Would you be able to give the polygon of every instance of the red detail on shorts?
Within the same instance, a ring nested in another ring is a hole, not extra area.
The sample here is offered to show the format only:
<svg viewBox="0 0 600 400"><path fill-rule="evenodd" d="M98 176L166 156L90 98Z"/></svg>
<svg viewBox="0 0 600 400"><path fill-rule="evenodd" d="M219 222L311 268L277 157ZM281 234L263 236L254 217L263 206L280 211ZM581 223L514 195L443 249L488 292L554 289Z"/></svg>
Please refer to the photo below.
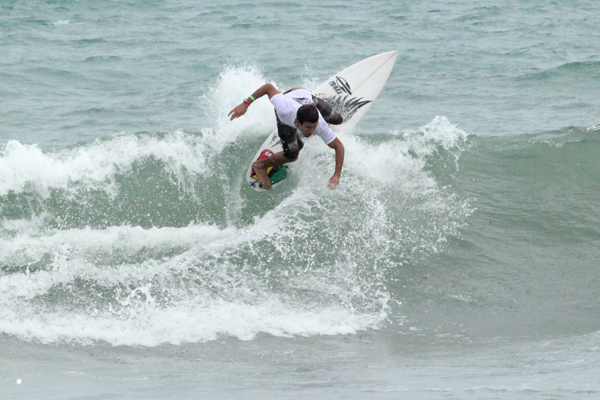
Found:
<svg viewBox="0 0 600 400"><path fill-rule="evenodd" d="M264 149L258 158L257 161L263 160L270 157L274 154L270 149ZM251 177L255 178L256 180L256 175L254 170L252 169L251 173Z"/></svg>
<svg viewBox="0 0 600 400"><path fill-rule="evenodd" d="M259 161L267 158L272 156L273 154L271 150L267 149L265 149L261 154L258 159L257 161Z"/></svg>

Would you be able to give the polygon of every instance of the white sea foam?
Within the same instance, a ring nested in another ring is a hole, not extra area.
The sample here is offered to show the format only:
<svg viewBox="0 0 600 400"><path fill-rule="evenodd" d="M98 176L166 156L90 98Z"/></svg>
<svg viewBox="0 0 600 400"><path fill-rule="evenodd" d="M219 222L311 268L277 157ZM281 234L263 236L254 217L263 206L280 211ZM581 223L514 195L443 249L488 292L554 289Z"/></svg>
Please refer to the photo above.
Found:
<svg viewBox="0 0 600 400"><path fill-rule="evenodd" d="M229 112L254 92L258 88L268 82L255 67L247 66L235 67L231 66L226 68L220 75L217 82L206 95L204 102L208 115L217 116L215 123L219 142L228 143L249 136L265 137L268 132L275 128L275 118L273 108L266 95L251 104L245 115L230 122Z"/></svg>
<svg viewBox="0 0 600 400"><path fill-rule="evenodd" d="M208 172L206 161L212 151L203 138L177 131L164 137L150 136L137 136L125 134L115 135L112 139L54 153L43 152L37 145L26 145L14 140L8 141L0 157L0 196L10 192L19 193L26 191L33 191L46 198L52 189L70 189L75 183L87 187L114 191L114 179L116 174L128 172L135 162L151 156L165 163L167 169L179 175L183 169L199 174Z"/></svg>
<svg viewBox="0 0 600 400"><path fill-rule="evenodd" d="M382 319L381 315L357 315L342 307L328 307L317 311L305 309L297 305L291 307L288 303L280 301L276 296L272 296L255 305L239 302L213 301L208 304L182 304L177 307L166 309L159 309L152 307L151 302L143 309L125 319L113 317L66 313L47 313L41 316L28 316L24 319L22 313L12 315L2 312L3 316L0 320L0 331L29 340L33 340L48 343L64 341L73 341L84 344L103 340L113 345L156 346L162 344L176 344L214 340L224 334L236 337L242 340L250 340L260 333L265 333L277 336L303 336L353 334L369 327L374 327Z"/></svg>
<svg viewBox="0 0 600 400"><path fill-rule="evenodd" d="M3 240L0 252L0 263L14 262L16 257L20 257L25 261L37 260L59 248L67 248L82 255L91 252L102 253L124 252L128 255L134 255L145 249L152 249L156 251L165 250L176 247L188 249L200 245L205 246L228 237L234 233L234 229L222 229L212 226L204 226L192 225L180 228L168 227L144 229L140 227L126 226L117 226L104 229L94 229L90 227L66 230L48 229L31 233L32 227L24 223L19 225L19 229L25 226L25 232Z"/></svg>

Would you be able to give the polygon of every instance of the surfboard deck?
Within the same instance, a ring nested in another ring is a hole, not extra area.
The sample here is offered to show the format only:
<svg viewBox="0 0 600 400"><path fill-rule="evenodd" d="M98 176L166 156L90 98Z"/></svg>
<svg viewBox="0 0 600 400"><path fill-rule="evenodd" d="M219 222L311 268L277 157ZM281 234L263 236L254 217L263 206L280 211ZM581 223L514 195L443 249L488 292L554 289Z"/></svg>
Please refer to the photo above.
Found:
<svg viewBox="0 0 600 400"><path fill-rule="evenodd" d="M344 121L341 125L330 126L335 132L350 130L360 121L380 93L388 79L394 65L397 55L397 51L390 51L367 58L356 63L334 75L313 90L312 94L330 104L332 108L343 116ZM262 159L283 150L276 128L266 139L252 160L247 171L246 180L251 187L258 191L266 191L257 182L252 166L252 162ZM268 173L273 187L280 185L288 176L291 163L277 168L269 168Z"/></svg>

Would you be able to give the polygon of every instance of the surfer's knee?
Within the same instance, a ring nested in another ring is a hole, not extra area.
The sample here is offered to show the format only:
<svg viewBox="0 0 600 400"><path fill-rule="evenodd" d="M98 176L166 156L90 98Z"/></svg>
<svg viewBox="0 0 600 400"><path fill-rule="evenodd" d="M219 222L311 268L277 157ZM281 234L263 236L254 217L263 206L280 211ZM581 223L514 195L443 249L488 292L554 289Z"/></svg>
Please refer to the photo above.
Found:
<svg viewBox="0 0 600 400"><path fill-rule="evenodd" d="M300 150L303 148L303 143L296 133L295 129L293 129L293 134L287 135L280 135L281 140L282 138L283 155L289 162L293 162L298 158ZM291 128L289 131L291 133Z"/></svg>
<svg viewBox="0 0 600 400"><path fill-rule="evenodd" d="M293 162L297 160L301 148L298 146L294 142L290 144L288 144L287 149L284 149L283 155L287 162Z"/></svg>
<svg viewBox="0 0 600 400"><path fill-rule="evenodd" d="M291 158L287 157L284 155L285 160L286 158L286 163L291 163L297 161L298 155L297 157L297 154L295 158Z"/></svg>
<svg viewBox="0 0 600 400"><path fill-rule="evenodd" d="M322 99L317 97L313 96L313 100L317 108L327 123L334 125L338 125L343 123L343 119L342 115L333 109L331 105Z"/></svg>

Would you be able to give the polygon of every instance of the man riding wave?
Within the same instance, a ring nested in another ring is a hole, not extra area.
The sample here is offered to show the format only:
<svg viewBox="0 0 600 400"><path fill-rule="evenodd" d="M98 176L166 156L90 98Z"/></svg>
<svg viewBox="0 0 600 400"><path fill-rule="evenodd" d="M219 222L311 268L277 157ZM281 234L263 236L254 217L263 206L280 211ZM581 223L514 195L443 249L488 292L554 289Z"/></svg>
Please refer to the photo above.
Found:
<svg viewBox="0 0 600 400"><path fill-rule="evenodd" d="M277 167L296 160L300 151L303 147L303 143L297 131L307 138L316 133L329 147L335 150L335 171L329 182L329 187L336 187L340 181L345 152L343 144L327 124L341 124L343 120L339 113L335 112L327 102L312 96L309 91L303 88L295 88L283 94L271 84L267 83L259 88L251 95L229 113L230 120L243 116L252 102L264 95L268 96L275 109L279 137L282 141L283 151L272 155L267 158L253 162L252 167L256 174L257 180L261 186L268 190L272 187L267 171L271 167Z"/></svg>

